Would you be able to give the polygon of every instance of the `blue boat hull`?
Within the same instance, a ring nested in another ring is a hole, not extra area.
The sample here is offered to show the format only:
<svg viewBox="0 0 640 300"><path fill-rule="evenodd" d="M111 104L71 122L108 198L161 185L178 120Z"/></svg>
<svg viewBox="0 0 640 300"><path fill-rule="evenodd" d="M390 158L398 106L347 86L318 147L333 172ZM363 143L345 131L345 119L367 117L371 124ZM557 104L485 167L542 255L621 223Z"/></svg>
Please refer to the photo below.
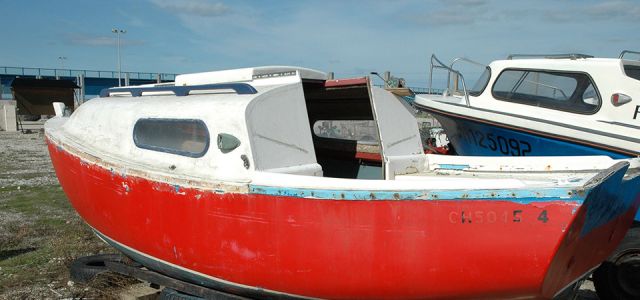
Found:
<svg viewBox="0 0 640 300"><path fill-rule="evenodd" d="M469 119L430 111L442 125L456 153L460 155L471 156L577 156L600 155L608 156L615 159L622 159L634 157L630 154L621 152L603 145L592 144L585 142L564 139L559 136L554 138L553 133L537 133L511 126ZM640 221L640 211L635 216L635 221Z"/></svg>
<svg viewBox="0 0 640 300"><path fill-rule="evenodd" d="M580 144L573 141L569 141L520 130L514 127L504 127L482 122L442 115L435 115L442 126L455 150L459 155L472 156L571 156L594 155L603 155L618 159L631 158L631 155L617 152L593 145Z"/></svg>

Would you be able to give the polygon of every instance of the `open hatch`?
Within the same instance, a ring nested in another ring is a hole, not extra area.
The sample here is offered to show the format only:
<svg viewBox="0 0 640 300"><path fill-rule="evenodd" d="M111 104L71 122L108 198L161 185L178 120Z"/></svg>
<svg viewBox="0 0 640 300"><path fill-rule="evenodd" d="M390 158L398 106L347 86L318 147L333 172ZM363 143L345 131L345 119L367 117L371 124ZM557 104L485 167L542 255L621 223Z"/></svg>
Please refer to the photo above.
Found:
<svg viewBox="0 0 640 300"><path fill-rule="evenodd" d="M388 157L405 155L422 154L422 145L416 119L411 108L402 98L382 89L371 85L368 77L350 79L330 80L322 82L303 82L304 93L310 127L317 161L322 166L324 177L363 179L385 179L385 162L389 161Z"/></svg>

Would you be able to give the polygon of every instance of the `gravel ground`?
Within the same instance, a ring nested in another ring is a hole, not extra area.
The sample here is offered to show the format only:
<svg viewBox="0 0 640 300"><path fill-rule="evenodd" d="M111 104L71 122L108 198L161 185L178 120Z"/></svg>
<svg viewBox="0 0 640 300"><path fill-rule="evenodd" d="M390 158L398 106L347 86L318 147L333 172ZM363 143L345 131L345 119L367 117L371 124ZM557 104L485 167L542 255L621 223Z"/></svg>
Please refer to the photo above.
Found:
<svg viewBox="0 0 640 300"><path fill-rule="evenodd" d="M130 285L133 281L117 276L103 276L87 285L74 284L69 278L68 267L74 258L82 256L114 251L94 236L68 203L57 181L51 164L42 132L37 131L29 134L0 132L0 299L116 298L120 289ZM598 299L591 281L587 280L581 287L577 299Z"/></svg>
<svg viewBox="0 0 640 300"><path fill-rule="evenodd" d="M54 185L58 184L55 174L52 168L47 150L44 141L44 136L39 130L35 133L28 134L0 132L0 157L3 161L0 164L0 188L25 187L35 186Z"/></svg>

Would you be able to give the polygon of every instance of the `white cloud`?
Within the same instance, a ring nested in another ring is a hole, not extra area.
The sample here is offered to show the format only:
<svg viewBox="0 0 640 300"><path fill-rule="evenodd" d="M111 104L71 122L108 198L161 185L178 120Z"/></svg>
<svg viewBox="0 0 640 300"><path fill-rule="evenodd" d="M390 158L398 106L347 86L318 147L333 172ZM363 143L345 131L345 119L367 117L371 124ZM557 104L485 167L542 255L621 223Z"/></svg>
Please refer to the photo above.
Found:
<svg viewBox="0 0 640 300"><path fill-rule="evenodd" d="M560 8L548 9L542 12L543 18L550 21L559 23L574 22L606 21L619 22L637 22L637 19L640 18L640 3L629 1L609 1L590 5L570 6Z"/></svg>
<svg viewBox="0 0 640 300"><path fill-rule="evenodd" d="M97 46L111 46L116 44L116 42L114 38L108 37L94 37L78 36L74 36L69 38L69 41L74 44L78 45Z"/></svg>
<svg viewBox="0 0 640 300"><path fill-rule="evenodd" d="M194 15L204 17L218 17L226 14L230 11L228 7L222 3L218 2L213 2L202 0L183 0L179 1L173 0L151 0L151 2L159 7L172 13L187 15Z"/></svg>
<svg viewBox="0 0 640 300"><path fill-rule="evenodd" d="M455 6L463 8L467 7L478 6L483 6L487 5L489 1L487 0L443 0L444 4L450 6Z"/></svg>
<svg viewBox="0 0 640 300"><path fill-rule="evenodd" d="M411 21L418 24L426 24L433 27L456 26L461 26L474 24L482 20L488 19L487 15L490 13L487 6L489 2L488 0L448 0L440 2L442 6L432 6L422 7L427 12L410 14L407 18Z"/></svg>
<svg viewBox="0 0 640 300"><path fill-rule="evenodd" d="M623 1L610 1L596 4L592 6L583 8L584 12L590 16L598 19L607 20L618 20L632 18L634 18L629 21L637 22L637 20L640 16L640 6L637 2Z"/></svg>
<svg viewBox="0 0 640 300"><path fill-rule="evenodd" d="M111 36L92 36L80 34L75 34L66 37L66 40L75 45L79 45L96 47L111 46L115 46L117 42L116 38ZM141 40L126 39L122 38L120 39L121 46L133 46L142 45L146 43Z"/></svg>
<svg viewBox="0 0 640 300"><path fill-rule="evenodd" d="M118 12L121 17L125 20L126 25L136 27L143 27L147 26L147 25L143 18L140 17L119 8Z"/></svg>

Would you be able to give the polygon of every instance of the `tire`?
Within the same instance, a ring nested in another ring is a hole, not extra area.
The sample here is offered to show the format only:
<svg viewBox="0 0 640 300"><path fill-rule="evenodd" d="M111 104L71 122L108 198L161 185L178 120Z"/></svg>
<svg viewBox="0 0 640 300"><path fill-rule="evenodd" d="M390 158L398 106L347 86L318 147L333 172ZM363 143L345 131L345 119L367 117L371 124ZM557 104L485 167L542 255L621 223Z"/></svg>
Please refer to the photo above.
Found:
<svg viewBox="0 0 640 300"><path fill-rule="evenodd" d="M620 245L609 259L601 264L596 270L593 275L594 284L599 298L603 300L616 299L626 300L627 299L640 299L640 224L636 221L633 226L629 230Z"/></svg>
<svg viewBox="0 0 640 300"><path fill-rule="evenodd" d="M86 284L95 278L98 274L109 271L105 265L105 261L122 262L124 261L124 257L118 254L102 254L100 255L86 256L75 259L70 266L70 276L72 281L83 284Z"/></svg>

